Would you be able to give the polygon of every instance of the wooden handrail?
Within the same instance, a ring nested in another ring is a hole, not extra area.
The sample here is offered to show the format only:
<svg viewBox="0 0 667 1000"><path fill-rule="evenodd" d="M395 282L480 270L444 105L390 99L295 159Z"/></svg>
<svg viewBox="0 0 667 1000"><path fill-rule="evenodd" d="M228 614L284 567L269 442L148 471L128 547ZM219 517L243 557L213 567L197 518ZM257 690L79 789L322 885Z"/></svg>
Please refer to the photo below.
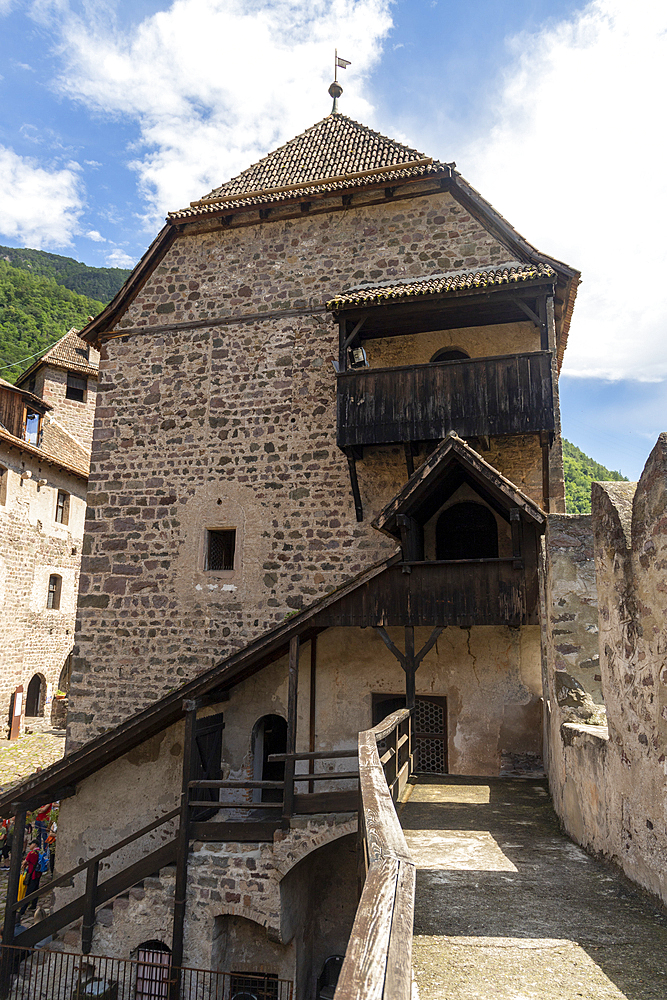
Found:
<svg viewBox="0 0 667 1000"><path fill-rule="evenodd" d="M10 905L10 909L16 910L24 906L26 902L34 900L58 887L68 884L77 875L95 865L99 867L99 863L104 859L170 820L176 817L180 810L176 808L153 821L135 833L127 837L85 862L52 880L37 890L23 897L23 899Z"/></svg>
<svg viewBox="0 0 667 1000"><path fill-rule="evenodd" d="M394 800L378 754L377 743L395 734L396 745L390 761L396 769L392 784L397 793L411 768L411 710L404 709L394 713L373 729L361 732L358 739L361 805L359 816L367 864L367 874L335 993L335 1000L410 1000L412 987L412 932L414 908L415 870L394 806ZM408 755L402 766L398 752L399 728L406 725L408 729Z"/></svg>

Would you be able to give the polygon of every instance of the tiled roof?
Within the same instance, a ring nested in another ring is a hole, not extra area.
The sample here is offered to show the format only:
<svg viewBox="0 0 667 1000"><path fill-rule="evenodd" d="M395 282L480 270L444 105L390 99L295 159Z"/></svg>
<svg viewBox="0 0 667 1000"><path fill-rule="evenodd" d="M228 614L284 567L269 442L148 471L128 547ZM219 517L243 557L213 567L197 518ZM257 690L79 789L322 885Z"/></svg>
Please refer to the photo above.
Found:
<svg viewBox="0 0 667 1000"><path fill-rule="evenodd" d="M99 353L79 338L77 330L73 328L40 358L40 363L46 363L59 367L91 374L97 374L99 367Z"/></svg>
<svg viewBox="0 0 667 1000"><path fill-rule="evenodd" d="M526 282L538 279L556 279L557 273L546 264L518 264L495 269L457 271L411 280L379 283L352 289L327 302L327 309L332 310L356 306L376 305L407 298L478 290L506 284Z"/></svg>
<svg viewBox="0 0 667 1000"><path fill-rule="evenodd" d="M87 475L89 471L90 461L90 453L68 432L53 419L47 417L43 423L43 432L41 444L41 449L52 461L61 463L70 468L74 468L82 474Z"/></svg>
<svg viewBox="0 0 667 1000"><path fill-rule="evenodd" d="M89 455L83 456L76 454L74 449L65 457L53 454L44 448L33 445L13 435L0 424L0 445L4 444L31 455L40 463L46 463L74 474L83 479L87 479L89 474Z"/></svg>
<svg viewBox="0 0 667 1000"><path fill-rule="evenodd" d="M386 170L391 179L414 177L451 171L450 165L434 161L417 150L390 139L339 113L333 113L277 149L188 208L168 215L174 219L220 210L220 203L226 206L262 204L317 192L330 191L377 182Z"/></svg>

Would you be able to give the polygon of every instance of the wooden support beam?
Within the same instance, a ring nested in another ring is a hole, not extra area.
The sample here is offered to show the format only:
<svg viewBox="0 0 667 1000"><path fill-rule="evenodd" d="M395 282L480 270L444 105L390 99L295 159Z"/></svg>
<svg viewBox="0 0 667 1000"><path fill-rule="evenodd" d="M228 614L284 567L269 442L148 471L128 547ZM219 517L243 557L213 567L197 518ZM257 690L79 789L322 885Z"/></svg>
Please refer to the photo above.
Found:
<svg viewBox="0 0 667 1000"><path fill-rule="evenodd" d="M510 508L510 522L512 538L513 556L513 568L518 569L523 568L521 541L521 534L520 511L518 508Z"/></svg>
<svg viewBox="0 0 667 1000"><path fill-rule="evenodd" d="M411 442L404 442L404 449L408 479L414 474L414 457Z"/></svg>
<svg viewBox="0 0 667 1000"><path fill-rule="evenodd" d="M300 639L297 634L290 639L289 649L287 727L286 750L287 755L293 755L296 749L299 655ZM294 778L295 766L294 757L286 759L284 779L285 783L283 805L283 826L288 829L293 812L294 792Z"/></svg>
<svg viewBox="0 0 667 1000"><path fill-rule="evenodd" d="M550 512L550 446L549 435L543 431L540 435L540 441L542 453L542 480L543 508L547 514Z"/></svg>
<svg viewBox="0 0 667 1000"><path fill-rule="evenodd" d="M97 890L99 870L99 861L94 861L87 867L84 909L82 923L81 944L82 954L89 954L91 950L97 900Z"/></svg>
<svg viewBox="0 0 667 1000"><path fill-rule="evenodd" d="M26 804L20 803L16 807L12 848L7 890L3 931L3 944L12 945L14 941L14 929L16 921L16 909L13 908L17 901L20 875L23 856L23 844L25 831L26 813ZM0 975L0 986L4 986L4 978Z"/></svg>
<svg viewBox="0 0 667 1000"><path fill-rule="evenodd" d="M170 1000L178 1000L180 993L180 969L183 957L183 934L186 903L187 881L187 869L189 846L189 785L192 775L192 765L196 725L197 703L187 699L182 705L186 713L183 752L182 783L180 806L180 818L177 839L177 851L172 940L172 964L174 968L174 978L171 983L170 992Z"/></svg>
<svg viewBox="0 0 667 1000"><path fill-rule="evenodd" d="M396 658L399 662L404 670L406 669L406 658L402 652L396 646L391 639L383 626L373 626L375 630L390 651Z"/></svg>
<svg viewBox="0 0 667 1000"><path fill-rule="evenodd" d="M357 522L363 522L363 507L359 487L356 468L356 460L353 452L349 449L346 454L350 476L351 486L355 507L356 518Z"/></svg>
<svg viewBox="0 0 667 1000"><path fill-rule="evenodd" d="M415 661L416 669L419 667L423 659L427 654L436 642L441 633L444 631L444 626L436 626L433 630L431 635L419 652L415 656Z"/></svg>
<svg viewBox="0 0 667 1000"><path fill-rule="evenodd" d="M312 755L315 751L316 731L316 683L317 637L313 636L310 641L310 680L309 703L309 751ZM310 757L308 763L309 773L314 773L314 757ZM313 783L309 783L309 792L313 793Z"/></svg>
<svg viewBox="0 0 667 1000"><path fill-rule="evenodd" d="M414 626L405 626L405 662L406 684L406 708L414 710L416 697L416 678L415 678L417 666L415 662L414 635Z"/></svg>

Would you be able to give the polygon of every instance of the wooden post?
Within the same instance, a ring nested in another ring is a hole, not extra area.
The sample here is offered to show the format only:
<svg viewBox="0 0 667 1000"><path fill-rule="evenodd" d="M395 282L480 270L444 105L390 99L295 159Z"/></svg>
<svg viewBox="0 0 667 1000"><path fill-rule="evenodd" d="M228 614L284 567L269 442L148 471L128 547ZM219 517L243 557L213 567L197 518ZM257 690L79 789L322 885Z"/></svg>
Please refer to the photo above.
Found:
<svg viewBox="0 0 667 1000"><path fill-rule="evenodd" d="M415 709L416 687L416 669L414 643L414 626L405 626L405 661L406 683L406 707L409 709Z"/></svg>
<svg viewBox="0 0 667 1000"><path fill-rule="evenodd" d="M187 700L182 704L186 712L183 757L182 783L177 851L172 942L172 973L170 983L170 1000L178 1000L180 993L180 981L183 956L183 934L187 889L187 867L189 847L189 784L192 772L192 757L194 744L196 721L197 701Z"/></svg>
<svg viewBox="0 0 667 1000"><path fill-rule="evenodd" d="M299 635L290 638L289 653L289 668L286 753L284 798L283 813L283 828L289 828L291 817L293 813L294 791L294 777L295 765L294 756L296 748L297 708L299 660Z"/></svg>
<svg viewBox="0 0 667 1000"><path fill-rule="evenodd" d="M14 945L14 930L16 922L17 912L13 907L17 900L21 868L23 857L23 843L27 808L20 803L15 806L14 830L7 890L3 930L3 945ZM11 978L13 955L10 949L3 949L2 959L0 963L0 996L3 1000L8 996Z"/></svg>
<svg viewBox="0 0 667 1000"><path fill-rule="evenodd" d="M81 945L83 954L89 954L92 946L93 929L95 921L95 915L97 891L97 886L99 870L99 861L95 861L88 866L86 874L86 881L84 911L82 925Z"/></svg>
<svg viewBox="0 0 667 1000"><path fill-rule="evenodd" d="M316 729L316 667L317 645L317 638L314 634L310 641L310 681L309 704L309 753L315 753ZM309 773L314 773L315 760L311 759L308 763ZM310 781L308 787L310 793L314 792L314 782Z"/></svg>

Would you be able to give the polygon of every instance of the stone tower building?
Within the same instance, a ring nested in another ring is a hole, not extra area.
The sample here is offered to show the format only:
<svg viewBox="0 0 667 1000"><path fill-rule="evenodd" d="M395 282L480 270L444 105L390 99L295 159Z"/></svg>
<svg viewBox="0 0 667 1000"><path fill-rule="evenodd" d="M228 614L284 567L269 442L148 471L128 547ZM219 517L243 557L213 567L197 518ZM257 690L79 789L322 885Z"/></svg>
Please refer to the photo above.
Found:
<svg viewBox="0 0 667 1000"><path fill-rule="evenodd" d="M24 373L15 386L0 380L0 634L0 709L8 731L17 735L26 722L33 725L38 717L50 718L54 695L67 693L74 640L75 616L83 533L88 472L97 379L98 352L81 341L71 330Z"/></svg>
<svg viewBox="0 0 667 1000"><path fill-rule="evenodd" d="M565 509L557 385L579 274L530 246L455 170L335 112L169 220L118 295L81 335L101 353L69 721L69 755L17 795L62 797L58 866L62 872L165 815L167 828L117 849L109 875L176 860L176 905L162 880L150 907L132 904L93 926L64 928L67 943L127 956L148 940L172 946L174 963L274 975L296 983L298 997L311 997L323 960L344 950L356 903L355 788L349 769L357 734L405 703L414 708L416 755L421 770L491 775L541 748L539 553L547 513ZM221 783L212 799L180 815L178 835L172 813L193 774ZM77 913L77 886L62 897Z"/></svg>

